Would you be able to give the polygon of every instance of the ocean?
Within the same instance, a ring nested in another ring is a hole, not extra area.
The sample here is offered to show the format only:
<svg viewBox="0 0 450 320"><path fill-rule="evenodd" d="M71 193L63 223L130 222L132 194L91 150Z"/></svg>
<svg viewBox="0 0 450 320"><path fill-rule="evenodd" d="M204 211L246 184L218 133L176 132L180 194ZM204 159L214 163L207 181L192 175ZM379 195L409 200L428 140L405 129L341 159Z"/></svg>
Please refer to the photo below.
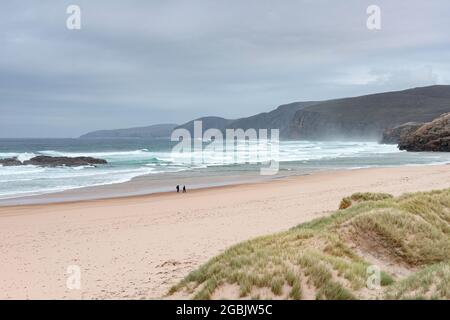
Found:
<svg viewBox="0 0 450 320"><path fill-rule="evenodd" d="M114 184L126 182L136 177L145 176L149 179L161 178L169 174L173 177L201 177L214 175L218 176L247 175L259 175L261 165L257 163L236 163L222 153L211 151L205 152L199 155L197 151L180 158L174 157L171 151L175 143L167 140L133 139L0 139L0 158L16 157L23 161L38 155L75 157L76 156L89 156L108 160L108 165L93 166L48 168L32 166L0 167L0 200L56 192L84 187ZM433 153L427 152L419 153L399 151L395 145L384 145L372 142L332 141L326 142L304 141L281 141L279 145L279 176L307 174L319 170L348 169L410 165L426 165L450 163L450 153ZM258 152L253 149L249 152ZM194 158L198 161L190 161Z"/></svg>

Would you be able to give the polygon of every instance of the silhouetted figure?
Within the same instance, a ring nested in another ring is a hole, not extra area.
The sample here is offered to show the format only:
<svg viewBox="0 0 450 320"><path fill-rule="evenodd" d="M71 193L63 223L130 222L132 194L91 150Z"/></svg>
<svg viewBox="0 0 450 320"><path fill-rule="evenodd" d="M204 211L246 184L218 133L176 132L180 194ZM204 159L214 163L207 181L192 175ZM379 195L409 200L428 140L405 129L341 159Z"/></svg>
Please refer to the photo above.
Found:
<svg viewBox="0 0 450 320"><path fill-rule="evenodd" d="M178 184L176 187L177 192L178 194L180 190L180 186Z"/></svg>
<svg viewBox="0 0 450 320"><path fill-rule="evenodd" d="M186 188L187 187L183 186L183 193L186 193Z"/></svg>

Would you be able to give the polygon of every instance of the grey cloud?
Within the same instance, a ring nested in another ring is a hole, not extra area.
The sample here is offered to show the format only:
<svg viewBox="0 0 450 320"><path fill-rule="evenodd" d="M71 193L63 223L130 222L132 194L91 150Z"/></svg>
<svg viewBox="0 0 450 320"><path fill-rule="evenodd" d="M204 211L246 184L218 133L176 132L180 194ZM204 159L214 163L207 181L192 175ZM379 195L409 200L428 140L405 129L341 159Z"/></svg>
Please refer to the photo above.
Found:
<svg viewBox="0 0 450 320"><path fill-rule="evenodd" d="M382 10L382 31L369 31L366 27L366 8L373 1L305 1L295 0L211 1L207 0L173 1L126 1L86 0L29 2L22 0L2 1L0 13L0 136L76 136L90 130L145 125L162 122L183 122L202 115L218 115L232 118L269 110L279 104L301 100L325 99L446 82L450 79L448 62L450 20L442 13L450 10L449 1L376 1ZM82 11L82 30L70 31L65 28L66 8L70 4L79 4Z"/></svg>

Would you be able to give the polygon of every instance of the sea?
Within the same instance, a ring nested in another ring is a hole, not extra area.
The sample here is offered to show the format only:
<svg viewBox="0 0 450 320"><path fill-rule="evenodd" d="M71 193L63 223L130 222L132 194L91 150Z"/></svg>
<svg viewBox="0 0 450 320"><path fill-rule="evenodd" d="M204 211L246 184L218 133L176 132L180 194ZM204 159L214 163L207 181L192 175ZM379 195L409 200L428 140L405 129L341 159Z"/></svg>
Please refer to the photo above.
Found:
<svg viewBox="0 0 450 320"><path fill-rule="evenodd" d="M123 183L138 177L146 177L150 179L169 175L176 178L188 176L192 179L208 176L259 175L262 163L242 160L237 162L233 157L224 156L223 150L186 151L183 157L174 156L173 149L176 143L166 139L0 139L0 158L16 157L23 162L37 155L74 157L79 156L88 156L107 160L109 164L94 166L66 167L39 167L31 165L6 167L0 165L0 200L51 193L74 189ZM368 141L281 141L278 146L278 156L279 172L274 176L301 175L323 170L354 169L362 168L445 164L450 163L450 153L412 152L401 151L394 145L386 145ZM247 148L246 152L255 153L259 151L257 147Z"/></svg>

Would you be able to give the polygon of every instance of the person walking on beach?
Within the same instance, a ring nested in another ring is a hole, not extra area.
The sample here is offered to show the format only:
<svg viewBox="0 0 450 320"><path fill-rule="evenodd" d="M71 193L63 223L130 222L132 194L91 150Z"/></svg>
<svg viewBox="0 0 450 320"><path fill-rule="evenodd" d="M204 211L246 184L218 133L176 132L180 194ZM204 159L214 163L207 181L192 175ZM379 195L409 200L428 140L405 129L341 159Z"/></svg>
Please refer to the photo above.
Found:
<svg viewBox="0 0 450 320"><path fill-rule="evenodd" d="M176 187L177 192L178 194L180 190L180 186L178 184Z"/></svg>
<svg viewBox="0 0 450 320"><path fill-rule="evenodd" d="M186 193L186 188L184 184L183 189L183 193Z"/></svg>

